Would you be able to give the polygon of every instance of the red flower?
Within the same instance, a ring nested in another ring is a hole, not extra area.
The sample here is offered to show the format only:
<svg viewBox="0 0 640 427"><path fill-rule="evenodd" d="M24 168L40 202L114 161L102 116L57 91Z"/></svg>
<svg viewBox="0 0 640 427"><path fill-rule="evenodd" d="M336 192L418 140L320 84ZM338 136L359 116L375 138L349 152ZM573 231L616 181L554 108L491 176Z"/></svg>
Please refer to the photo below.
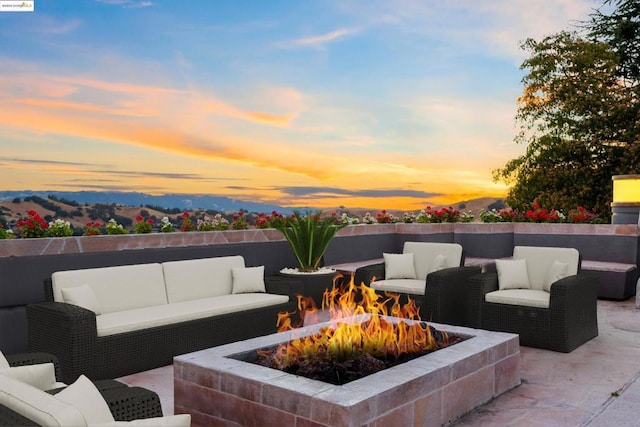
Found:
<svg viewBox="0 0 640 427"><path fill-rule="evenodd" d="M147 221L149 224L153 224L154 222L153 218L148 218Z"/></svg>
<svg viewBox="0 0 640 427"><path fill-rule="evenodd" d="M135 217L135 219L137 222L141 222L143 221L143 217L139 215Z"/></svg>

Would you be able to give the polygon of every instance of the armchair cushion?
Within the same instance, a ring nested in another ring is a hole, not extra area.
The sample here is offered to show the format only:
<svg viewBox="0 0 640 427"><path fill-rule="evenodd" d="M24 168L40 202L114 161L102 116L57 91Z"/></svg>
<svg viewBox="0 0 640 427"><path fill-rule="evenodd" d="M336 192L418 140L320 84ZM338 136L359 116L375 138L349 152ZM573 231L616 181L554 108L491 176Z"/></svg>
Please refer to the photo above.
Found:
<svg viewBox="0 0 640 427"><path fill-rule="evenodd" d="M79 286L66 288L61 289L64 302L76 305L92 311L97 315L102 314L102 309L100 303L91 287L87 283Z"/></svg>
<svg viewBox="0 0 640 427"><path fill-rule="evenodd" d="M420 242L414 242L406 241L403 246L403 254L414 253L415 279L426 280L427 275L432 272L435 265L434 260L440 255L444 256L446 260L444 268L459 267L463 265L463 249L461 245L454 243Z"/></svg>
<svg viewBox="0 0 640 427"><path fill-rule="evenodd" d="M526 306L530 307L547 308L549 307L550 295L548 292L528 289L507 289L487 293L485 296L485 301L489 303L496 303L505 304Z"/></svg>
<svg viewBox="0 0 640 427"><path fill-rule="evenodd" d="M447 259L446 255L438 254L434 259L429 271L429 273L441 270L447 268Z"/></svg>
<svg viewBox="0 0 640 427"><path fill-rule="evenodd" d="M424 295L425 291L425 281L417 279L403 279L401 280L388 280L372 281L370 287L377 291L400 293L415 295Z"/></svg>
<svg viewBox="0 0 640 427"><path fill-rule="evenodd" d="M232 294L245 293L266 293L264 278L264 266L259 266L257 267L236 267L232 268L233 283L232 288Z"/></svg>
<svg viewBox="0 0 640 427"><path fill-rule="evenodd" d="M548 272L552 269L552 265L556 261L568 264L566 276L571 276L579 273L580 257L579 252L574 248L549 247L515 246L513 253L513 259L527 259L527 270L531 289L540 290L544 290Z"/></svg>
<svg viewBox="0 0 640 427"><path fill-rule="evenodd" d="M550 269L548 270L546 278L543 286L545 291L550 292L551 286L552 284L568 275L568 268L570 264L558 261L554 261Z"/></svg>
<svg viewBox="0 0 640 427"><path fill-rule="evenodd" d="M412 253L395 254L387 253L383 253L385 264L385 280L394 279L416 279L416 273L414 265L414 254Z"/></svg>
<svg viewBox="0 0 640 427"><path fill-rule="evenodd" d="M45 363L41 364L9 367L0 369L0 373L4 375L25 383L42 390L49 390L58 387L55 375L55 371L53 363Z"/></svg>
<svg viewBox="0 0 640 427"><path fill-rule="evenodd" d="M3 368L9 368L10 366L9 362L8 361L2 352L0 350L0 369Z"/></svg>
<svg viewBox="0 0 640 427"><path fill-rule="evenodd" d="M85 420L87 425L92 425L104 423L114 423L114 418L106 402L94 384L85 376L81 375L76 381L55 395L55 398L63 402L70 404L80 411Z"/></svg>
<svg viewBox="0 0 640 427"><path fill-rule="evenodd" d="M531 286L529 280L527 268L527 263L526 259L510 260L497 259L496 262L496 268L498 276L498 284L500 290L515 289L529 289Z"/></svg>

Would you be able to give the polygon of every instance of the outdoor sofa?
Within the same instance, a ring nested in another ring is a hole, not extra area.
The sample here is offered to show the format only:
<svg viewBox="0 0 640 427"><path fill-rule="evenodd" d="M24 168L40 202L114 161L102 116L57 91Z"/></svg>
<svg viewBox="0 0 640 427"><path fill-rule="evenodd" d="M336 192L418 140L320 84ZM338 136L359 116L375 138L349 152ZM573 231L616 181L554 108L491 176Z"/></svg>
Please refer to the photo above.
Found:
<svg viewBox="0 0 640 427"><path fill-rule="evenodd" d="M26 307L28 324L29 350L54 354L61 362L64 382L71 383L82 373L92 380L114 378L171 364L174 356L236 341L276 332L278 312L291 311L295 308L290 290L284 282L271 283L264 280L264 267L246 267L242 256L219 257L55 272L45 283L46 302L30 304Z"/></svg>

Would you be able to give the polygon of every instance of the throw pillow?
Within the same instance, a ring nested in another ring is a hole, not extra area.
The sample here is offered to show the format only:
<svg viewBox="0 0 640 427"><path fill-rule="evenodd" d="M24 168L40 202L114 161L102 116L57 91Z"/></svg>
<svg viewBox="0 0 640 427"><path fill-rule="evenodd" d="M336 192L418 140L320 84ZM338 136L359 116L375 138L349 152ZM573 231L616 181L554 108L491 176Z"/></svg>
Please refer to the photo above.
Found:
<svg viewBox="0 0 640 427"><path fill-rule="evenodd" d="M48 390L56 388L57 382L56 384L55 369L53 363L42 363L44 364L39 364L19 366L4 368L0 369L0 373L37 388L41 390Z"/></svg>
<svg viewBox="0 0 640 427"><path fill-rule="evenodd" d="M409 253L401 254L383 253L385 268L385 279L416 279L416 275L414 263L414 253Z"/></svg>
<svg viewBox="0 0 640 427"><path fill-rule="evenodd" d="M543 287L545 291L549 292L552 284L568 275L568 264L558 261L554 261L551 267L547 273Z"/></svg>
<svg viewBox="0 0 640 427"><path fill-rule="evenodd" d="M441 254L438 254L434 259L432 263L430 268L429 273L441 270L447 268L447 257Z"/></svg>
<svg viewBox="0 0 640 427"><path fill-rule="evenodd" d="M264 266L259 266L257 267L236 267L232 268L232 275L233 279L232 286L232 294L245 293L266 293L264 278Z"/></svg>
<svg viewBox="0 0 640 427"><path fill-rule="evenodd" d="M178 414L180 415L175 415L160 417L149 418L132 420L133 421L116 421L112 423L95 425L91 427L113 427L117 426L144 427L190 427L191 423L191 414Z"/></svg>
<svg viewBox="0 0 640 427"><path fill-rule="evenodd" d="M528 274L526 261L525 259L511 260L502 260L498 259L496 262L496 268L498 276L499 290L512 289L530 289L530 284Z"/></svg>
<svg viewBox="0 0 640 427"><path fill-rule="evenodd" d="M10 366L6 358L0 350L0 368L9 368Z"/></svg>
<svg viewBox="0 0 640 427"><path fill-rule="evenodd" d="M62 294L64 302L76 305L87 309L93 311L96 315L100 315L102 313L102 309L100 303L93 290L88 284L84 284L79 286L63 288L62 290Z"/></svg>
<svg viewBox="0 0 640 427"><path fill-rule="evenodd" d="M76 381L55 395L54 397L77 408L82 414L88 425L103 424L113 423L114 419L108 405L94 384L86 377L86 376L81 375Z"/></svg>

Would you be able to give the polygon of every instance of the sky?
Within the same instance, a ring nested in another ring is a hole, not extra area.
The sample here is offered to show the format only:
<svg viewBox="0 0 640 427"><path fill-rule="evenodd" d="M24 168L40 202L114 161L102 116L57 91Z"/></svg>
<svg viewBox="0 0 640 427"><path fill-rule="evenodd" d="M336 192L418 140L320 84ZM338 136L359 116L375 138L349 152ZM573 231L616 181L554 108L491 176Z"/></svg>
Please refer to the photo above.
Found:
<svg viewBox="0 0 640 427"><path fill-rule="evenodd" d="M528 55L518 47L523 40L570 29L602 4L594 0L189 0L34 0L34 12L1 12L0 22L0 190L103 191L137 191L152 194L205 194L287 206L338 207L414 210L484 197L504 198L507 186L493 181L491 172L524 153L525 146L515 144L517 99L523 90L521 63Z"/></svg>

